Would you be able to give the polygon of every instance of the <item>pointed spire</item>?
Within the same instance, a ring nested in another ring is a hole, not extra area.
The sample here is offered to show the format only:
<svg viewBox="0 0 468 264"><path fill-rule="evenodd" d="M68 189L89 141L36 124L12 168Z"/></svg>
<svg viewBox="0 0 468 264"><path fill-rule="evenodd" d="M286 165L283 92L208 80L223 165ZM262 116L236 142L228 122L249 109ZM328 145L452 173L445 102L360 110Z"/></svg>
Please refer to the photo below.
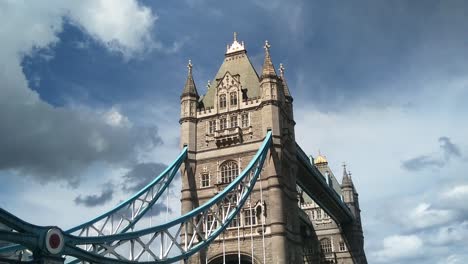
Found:
<svg viewBox="0 0 468 264"><path fill-rule="evenodd" d="M276 77L277 75L275 71L275 69L272 62L269 50L271 46L268 42L266 39L264 47L265 51L265 57L262 72L262 78L269 77Z"/></svg>
<svg viewBox="0 0 468 264"><path fill-rule="evenodd" d="M199 96L193 79L192 70L193 66L190 59L189 60L187 67L188 69L188 74L187 78L182 95L182 96L191 95L195 96L195 97L199 98Z"/></svg>
<svg viewBox="0 0 468 264"><path fill-rule="evenodd" d="M285 97L291 99L292 101L292 97L289 90L286 80L284 75L285 69L282 63L280 63L279 72L280 70L280 76L283 83L283 90Z"/></svg>
<svg viewBox="0 0 468 264"><path fill-rule="evenodd" d="M352 182L350 178L346 169L346 165L343 161L343 171L342 186L352 186Z"/></svg>

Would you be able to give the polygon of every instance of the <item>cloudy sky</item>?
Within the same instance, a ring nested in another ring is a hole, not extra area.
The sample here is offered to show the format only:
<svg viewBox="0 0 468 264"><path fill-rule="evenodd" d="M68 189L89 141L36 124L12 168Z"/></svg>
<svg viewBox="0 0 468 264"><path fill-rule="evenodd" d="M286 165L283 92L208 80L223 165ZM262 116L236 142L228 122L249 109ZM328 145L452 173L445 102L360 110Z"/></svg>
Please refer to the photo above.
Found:
<svg viewBox="0 0 468 264"><path fill-rule="evenodd" d="M289 86L294 99L297 140L306 151L315 155L319 149L326 155L336 175L341 175L341 163L345 160L360 194L367 255L370 263L466 263L468 242L468 76L468 4L462 0L393 1L375 0L345 2L297 0L288 1L266 0L227 2L202 0L168 1L106 0L64 1L60 0L28 1L0 0L0 206L26 220L38 224L69 228L111 207L132 193L178 155L179 113L179 96L185 80L187 59L192 59L195 80L200 93L204 93L207 80L212 79L223 59L225 49L235 30L246 44L251 59L258 70L263 60L263 41L269 39L274 64L284 63ZM175 205L168 213L176 214L179 208Z"/></svg>

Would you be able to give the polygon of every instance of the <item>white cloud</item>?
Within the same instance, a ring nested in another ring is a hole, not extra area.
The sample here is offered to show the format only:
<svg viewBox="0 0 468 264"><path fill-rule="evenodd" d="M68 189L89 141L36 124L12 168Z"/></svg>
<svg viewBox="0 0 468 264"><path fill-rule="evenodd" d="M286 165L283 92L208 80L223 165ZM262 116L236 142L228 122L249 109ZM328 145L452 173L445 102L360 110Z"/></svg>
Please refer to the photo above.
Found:
<svg viewBox="0 0 468 264"><path fill-rule="evenodd" d="M93 37L102 43L111 50L115 51L119 51L125 54L130 54L141 51L151 46L152 41L151 36L151 32L154 22L157 18L152 12L150 8L142 6L135 0L125 0L121 1L105 0L89 0L87 1L71 2L75 5L69 9L69 16L74 21Z"/></svg>
<svg viewBox="0 0 468 264"><path fill-rule="evenodd" d="M431 204L425 203L421 203L411 210L407 218L404 218L404 224L411 227L418 228L425 228L446 223L456 218L456 213L450 210L444 209L437 209L431 208Z"/></svg>
<svg viewBox="0 0 468 264"><path fill-rule="evenodd" d="M441 259L438 263L439 264L465 264L467 259L468 259L468 255L456 254L452 254L445 258Z"/></svg>
<svg viewBox="0 0 468 264"><path fill-rule="evenodd" d="M129 127L132 125L128 118L122 114L119 110L114 107L105 113L104 114L105 119L107 124L117 127L120 126L125 126Z"/></svg>
<svg viewBox="0 0 468 264"><path fill-rule="evenodd" d="M138 155L137 145L142 148L154 147L153 142L160 142L154 127L140 129L130 126L130 122L115 108L107 112L88 109L75 109L60 107L54 107L41 100L38 94L29 87L21 65L24 56L33 53L39 49L49 50L48 57L53 55L52 48L59 40L58 35L63 29L64 20L72 22L111 51L116 51L128 58L152 48L151 31L156 18L149 8L141 5L135 0L110 1L106 0L67 1L55 0L46 1L0 1L0 37L2 44L0 51L0 122L3 128L0 137L0 153L10 158L0 160L0 169L17 171L27 175L35 176L44 181L59 177L75 184L78 180L77 175L83 168L97 161L121 165Z"/></svg>
<svg viewBox="0 0 468 264"><path fill-rule="evenodd" d="M451 244L457 242L466 241L468 238L468 221L464 221L461 223L457 222L446 226L440 227L434 235L430 236L430 240L432 244L439 245L444 245Z"/></svg>
<svg viewBox="0 0 468 264"><path fill-rule="evenodd" d="M458 185L460 186L456 186L451 189L448 190L443 193L442 196L446 198L457 199L464 198L468 197L468 185Z"/></svg>
<svg viewBox="0 0 468 264"><path fill-rule="evenodd" d="M395 235L387 237L383 240L383 248L378 251L373 253L374 257L378 262L387 263L396 263L393 261L400 259L416 257L422 255L423 242L418 236L414 235Z"/></svg>

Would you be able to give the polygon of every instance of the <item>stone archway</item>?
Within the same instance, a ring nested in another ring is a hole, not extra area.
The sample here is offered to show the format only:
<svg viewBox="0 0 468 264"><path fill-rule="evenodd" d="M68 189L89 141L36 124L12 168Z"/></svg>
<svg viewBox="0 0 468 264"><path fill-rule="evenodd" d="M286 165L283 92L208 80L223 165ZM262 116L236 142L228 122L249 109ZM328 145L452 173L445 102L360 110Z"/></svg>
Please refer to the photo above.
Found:
<svg viewBox="0 0 468 264"><path fill-rule="evenodd" d="M225 254L225 264L239 264L239 261L238 254L236 253ZM240 256L241 264L253 264L256 262L252 263L252 257L244 254L241 254ZM223 254L212 259L207 263L211 264L223 264Z"/></svg>

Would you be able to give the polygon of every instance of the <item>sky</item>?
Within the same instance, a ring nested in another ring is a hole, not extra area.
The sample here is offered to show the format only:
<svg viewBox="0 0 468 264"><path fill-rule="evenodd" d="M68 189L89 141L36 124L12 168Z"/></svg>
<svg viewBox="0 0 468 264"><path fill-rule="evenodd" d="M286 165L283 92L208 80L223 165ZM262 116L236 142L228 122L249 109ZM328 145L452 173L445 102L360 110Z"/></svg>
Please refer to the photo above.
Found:
<svg viewBox="0 0 468 264"><path fill-rule="evenodd" d="M263 42L269 40L273 64L285 64L285 75L294 100L297 141L305 151L315 156L319 149L327 158L336 175L341 175L341 162L347 162L360 198L368 263L466 263L468 239L468 103L468 2L461 0L435 1L408 1L360 0L351 2L296 0L213 1L203 0L170 1L104 0L65 1L60 0L28 1L0 0L0 206L27 221L40 225L57 225L64 229L74 226L113 207L151 179L179 154L179 97L185 82L188 59L192 60L195 81L199 92L204 94L207 81L213 78L222 62L226 46L232 42L233 32L239 32L238 39L244 41L251 59L258 72L264 59ZM177 182L172 191L170 211L160 204L161 213L169 211L169 217L178 214Z"/></svg>

